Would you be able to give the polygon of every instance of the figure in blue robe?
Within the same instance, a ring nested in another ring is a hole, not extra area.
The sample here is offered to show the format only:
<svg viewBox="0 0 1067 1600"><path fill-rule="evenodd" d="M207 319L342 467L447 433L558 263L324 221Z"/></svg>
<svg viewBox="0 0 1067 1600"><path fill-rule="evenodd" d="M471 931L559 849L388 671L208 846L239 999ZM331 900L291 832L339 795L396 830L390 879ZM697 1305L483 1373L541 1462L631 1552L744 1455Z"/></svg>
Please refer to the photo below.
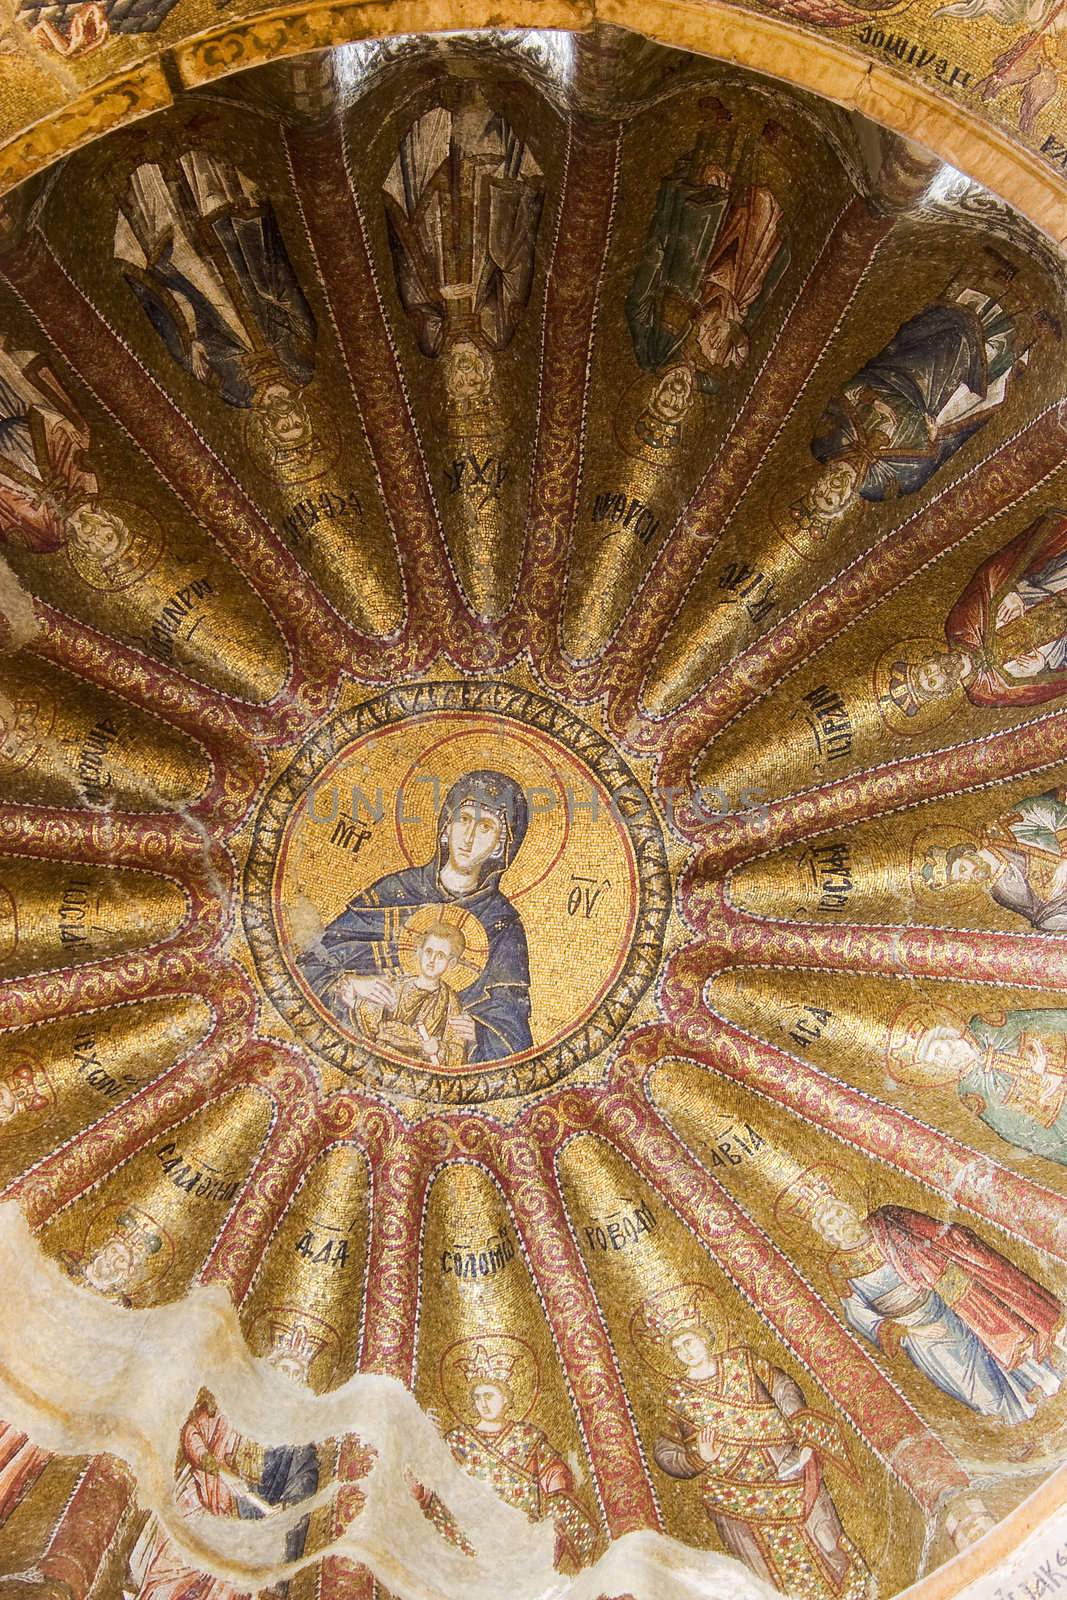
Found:
<svg viewBox="0 0 1067 1600"><path fill-rule="evenodd" d="M856 477L851 492L871 502L917 493L1003 403L1014 375L1025 365L1033 337L1032 320L1007 312L995 298L978 290L959 289L950 299L924 308L902 326L886 346L863 367L828 402L811 445L812 454L823 464L847 463Z"/></svg>
<svg viewBox="0 0 1067 1600"><path fill-rule="evenodd" d="M266 1515L259 1501L272 1507L285 1508L294 1506L314 1495L318 1487L319 1473L317 1449L313 1443L270 1447L263 1451L261 1475L250 1485L256 1496L255 1502L238 1495L237 1505L240 1518L257 1520ZM309 1512L287 1531L285 1539L285 1560L290 1563L299 1560L304 1554L310 1519ZM284 1581L269 1592L280 1600L289 1593L289 1583Z"/></svg>
<svg viewBox="0 0 1067 1600"><path fill-rule="evenodd" d="M408 921L421 908L432 908L439 917L455 906L475 918L484 930L487 944L486 963L474 981L458 994L463 1013L474 1021L474 1040L467 1054L467 1064L490 1063L530 1048L530 973L526 936L519 913L499 887L501 877L517 855L528 829L528 805L518 782L496 771L484 770L464 774L447 792L438 817L436 850L431 862L385 875L355 897L297 963L305 979L344 1026L351 1027L350 1006L338 991L343 979L350 976L401 976L400 948ZM479 846L471 844L475 818L491 823L492 852L476 866L470 888L450 889L447 881L470 879Z"/></svg>

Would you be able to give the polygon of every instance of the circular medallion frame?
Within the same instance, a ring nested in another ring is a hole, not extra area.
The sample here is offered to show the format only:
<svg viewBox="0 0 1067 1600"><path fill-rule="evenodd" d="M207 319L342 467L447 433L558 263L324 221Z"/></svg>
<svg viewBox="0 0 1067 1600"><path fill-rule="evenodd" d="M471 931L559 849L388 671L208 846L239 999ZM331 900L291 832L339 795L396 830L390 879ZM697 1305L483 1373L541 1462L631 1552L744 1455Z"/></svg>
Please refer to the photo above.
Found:
<svg viewBox="0 0 1067 1600"><path fill-rule="evenodd" d="M242 919L257 974L273 1006L322 1062L376 1089L410 1098L448 1104L470 1104L525 1095L548 1088L617 1040L634 1008L658 974L672 901L672 889L663 831L645 789L607 740L564 708L521 688L500 682L457 681L415 684L394 689L325 719L267 791L257 815L243 879ZM279 892L294 816L300 806L311 812L317 786L359 742L410 722L424 724L440 716L474 716L499 722L499 739L537 735L558 746L589 774L591 791L600 791L632 857L633 914L627 951L593 1009L547 1045L450 1071L399 1059L358 1039L315 1000L299 971L282 918Z"/></svg>

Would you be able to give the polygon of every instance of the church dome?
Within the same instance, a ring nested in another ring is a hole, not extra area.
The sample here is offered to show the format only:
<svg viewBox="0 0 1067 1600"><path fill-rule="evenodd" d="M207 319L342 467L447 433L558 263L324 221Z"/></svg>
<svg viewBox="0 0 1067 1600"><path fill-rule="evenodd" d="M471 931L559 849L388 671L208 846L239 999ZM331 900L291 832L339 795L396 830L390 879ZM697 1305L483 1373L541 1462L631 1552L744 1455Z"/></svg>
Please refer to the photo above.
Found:
<svg viewBox="0 0 1067 1600"><path fill-rule="evenodd" d="M341 1600L790 1594L806 1600L952 1596L983 1577L1061 1505L1067 1418L1067 315L1063 258L1045 228L918 145L802 86L611 28L394 35L232 72L223 56L160 110L132 99L102 138L69 123L1 204L0 249L0 1223L11 1286L0 1315L0 1594L68 1600ZM33 23L58 75L117 21L112 8L54 6Z"/></svg>

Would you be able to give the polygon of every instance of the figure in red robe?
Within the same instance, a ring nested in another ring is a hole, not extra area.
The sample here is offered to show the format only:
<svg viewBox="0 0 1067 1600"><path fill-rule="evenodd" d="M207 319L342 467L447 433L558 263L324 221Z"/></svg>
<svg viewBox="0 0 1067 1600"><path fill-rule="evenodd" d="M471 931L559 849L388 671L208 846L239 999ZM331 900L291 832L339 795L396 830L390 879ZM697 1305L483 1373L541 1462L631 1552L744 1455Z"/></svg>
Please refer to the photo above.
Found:
<svg viewBox="0 0 1067 1600"><path fill-rule="evenodd" d="M0 543L18 543L40 554L62 549L68 540L68 519L74 510L97 495L97 481L84 459L90 443L89 428L46 361L33 352L12 350L0 336Z"/></svg>
<svg viewBox="0 0 1067 1600"><path fill-rule="evenodd" d="M898 661L890 674L889 693L899 712L912 717L926 704L963 690L973 705L987 707L1030 706L1057 699L1067 693L1067 511L1053 507L979 566L948 615L944 629L948 648L913 663Z"/></svg>
<svg viewBox="0 0 1067 1600"><path fill-rule="evenodd" d="M829 1269L847 1319L857 1332L892 1356L902 1351L936 1387L976 1412L1014 1424L1031 1418L1042 1399L1057 1392L1063 1380L1051 1357L1063 1328L1064 1311L1057 1297L963 1224L943 1222L904 1206L886 1205L863 1217L810 1173L800 1181L807 1184L812 1227L834 1251Z"/></svg>

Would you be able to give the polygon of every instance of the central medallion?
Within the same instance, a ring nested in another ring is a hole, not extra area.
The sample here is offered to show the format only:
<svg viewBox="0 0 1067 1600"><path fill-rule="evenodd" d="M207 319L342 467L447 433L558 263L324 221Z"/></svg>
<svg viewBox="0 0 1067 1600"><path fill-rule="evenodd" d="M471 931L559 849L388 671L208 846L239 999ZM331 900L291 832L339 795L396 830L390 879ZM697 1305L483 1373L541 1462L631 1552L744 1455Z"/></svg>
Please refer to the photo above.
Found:
<svg viewBox="0 0 1067 1600"><path fill-rule="evenodd" d="M524 1094L550 1085L616 1040L659 968L671 897L665 840L649 796L609 743L588 725L548 700L507 684L463 681L398 688L329 718L310 737L265 796L256 824L244 880L244 924L257 971L275 1008L323 1061L374 1086L416 1098L464 1104Z"/></svg>

